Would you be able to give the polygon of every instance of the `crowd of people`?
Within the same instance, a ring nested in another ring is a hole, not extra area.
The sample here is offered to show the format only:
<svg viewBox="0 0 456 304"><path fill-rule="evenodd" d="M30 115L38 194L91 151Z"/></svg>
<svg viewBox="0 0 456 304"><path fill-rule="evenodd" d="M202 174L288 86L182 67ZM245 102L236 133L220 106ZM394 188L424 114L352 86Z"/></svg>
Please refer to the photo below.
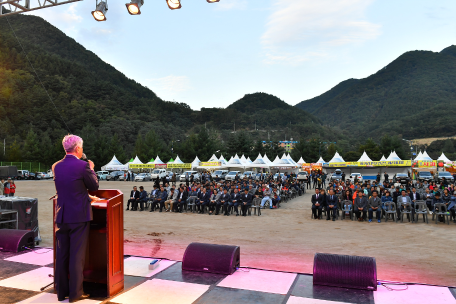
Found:
<svg viewBox="0 0 456 304"><path fill-rule="evenodd" d="M263 208L268 207L271 209L279 208L281 202L288 198L300 195L305 191L304 184L298 183L295 175L285 173L283 177L275 180L272 174L261 176L261 180L255 180L251 178L245 178L241 179L238 177L231 181L225 181L218 178L212 178L210 174L202 174L201 182L186 178L186 182L178 185L174 183L169 184L164 180L161 184L158 178L155 182L153 188L149 193L141 185L138 189L135 185L130 194L127 204L127 210L138 211L144 211L149 208L149 212L159 211L157 212L172 212L195 211L201 214L217 215L222 214L229 217L232 214L246 216L257 198L258 208Z"/></svg>
<svg viewBox="0 0 456 304"><path fill-rule="evenodd" d="M16 186L14 182L11 178L8 178L6 182L4 179L1 179L0 184L0 196L7 196L5 197L12 196L10 197L15 196L16 190Z"/></svg>
<svg viewBox="0 0 456 304"><path fill-rule="evenodd" d="M322 182L320 188L318 181L314 187L316 192L312 196L311 200L312 204L312 217L315 219L321 219L323 213L326 213L326 219L335 221L340 211L346 215L353 213L355 218L361 222L367 220L372 223L375 212L377 223L381 222L382 217L394 216L394 212L386 212L395 210L397 220L405 213L409 220L414 221L417 204L419 202L424 202L426 210L430 215L437 211L441 213L446 209L451 219L456 224L456 192L455 185L449 183L444 177L440 183L415 181L410 180L404 183L398 183L388 179L388 174L386 173L382 184L378 175L376 180L362 182L346 180L326 181ZM445 222L444 216L440 213L438 219ZM323 176L315 172L314 177ZM444 204L439 211L439 204ZM327 188L322 186L328 182Z"/></svg>

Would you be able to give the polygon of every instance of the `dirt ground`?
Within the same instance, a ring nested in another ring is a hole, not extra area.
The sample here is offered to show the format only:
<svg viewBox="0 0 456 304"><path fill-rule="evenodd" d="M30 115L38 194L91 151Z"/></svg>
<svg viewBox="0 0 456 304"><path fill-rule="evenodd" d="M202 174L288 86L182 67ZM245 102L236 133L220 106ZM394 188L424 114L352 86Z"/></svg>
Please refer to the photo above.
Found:
<svg viewBox="0 0 456 304"><path fill-rule="evenodd" d="M329 221L311 219L310 202L310 193L282 205L280 209L264 210L261 216L242 217L230 216L213 216L188 213L188 214L137 212L128 211L124 212L125 254L129 254L181 260L186 247L192 242L238 245L241 249L241 265L266 269L306 273L313 273L313 258L316 252L366 256L371 256L377 259L378 279L406 282L415 282L451 286L456 286L456 265L454 260L456 240L456 224L449 225L419 222L418 224L386 222L361 223L348 220ZM39 223L43 246L52 246L52 202L48 200L55 192L53 181L17 181L17 196L36 197L39 201ZM120 189L124 194L125 204L133 184L144 185L147 191L151 191L152 183L114 182L101 181L99 189Z"/></svg>

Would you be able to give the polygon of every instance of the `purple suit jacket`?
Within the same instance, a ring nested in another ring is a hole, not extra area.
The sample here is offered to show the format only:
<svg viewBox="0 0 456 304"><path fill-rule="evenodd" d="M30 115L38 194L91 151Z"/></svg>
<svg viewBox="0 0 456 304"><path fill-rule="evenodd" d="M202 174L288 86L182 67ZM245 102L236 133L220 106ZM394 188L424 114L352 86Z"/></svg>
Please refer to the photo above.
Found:
<svg viewBox="0 0 456 304"><path fill-rule="evenodd" d="M98 190L99 186L95 172L91 170L88 163L78 159L72 155L67 155L61 160L53 165L54 178L57 195L57 201L55 213L56 215L56 223L78 223L91 221L93 219L91 201L88 194L88 190L93 191Z"/></svg>

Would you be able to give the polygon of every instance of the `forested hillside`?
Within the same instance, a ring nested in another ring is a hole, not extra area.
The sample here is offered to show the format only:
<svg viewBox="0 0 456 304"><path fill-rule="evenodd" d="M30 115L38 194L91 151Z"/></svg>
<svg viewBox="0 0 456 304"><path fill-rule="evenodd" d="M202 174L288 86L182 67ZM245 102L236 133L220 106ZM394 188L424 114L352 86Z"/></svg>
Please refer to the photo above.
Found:
<svg viewBox="0 0 456 304"><path fill-rule="evenodd" d="M184 161L191 161L197 154L203 161L218 150L229 154L244 151L251 156L258 152L269 152L271 158L282 151L276 149L274 144L264 147L258 143L264 140L272 142L289 138L302 139L316 137L333 141L344 136L341 131L322 126L317 118L302 110L298 110L276 97L263 93L248 94L225 109L217 108L205 108L195 112L186 104L161 100L149 89L128 78L43 19L34 16L16 15L8 18L24 48L24 52L12 32L6 18L0 18L0 139L6 139L6 155L0 154L0 160L19 161L39 161L49 165L62 156L61 137L70 132L82 135L87 155L99 165L107 163L114 153L123 163L137 154L144 162L159 154L165 160L179 154ZM25 53L38 74L38 78L27 61ZM48 93L55 105L49 100Z"/></svg>
<svg viewBox="0 0 456 304"><path fill-rule="evenodd" d="M301 102L296 107L308 111L318 117L326 124L344 129L356 136L379 138L383 133L388 133L401 135L405 138L418 138L456 135L456 126L453 122L456 112L456 46L451 46L438 53L427 51L412 51L404 54L376 73L364 79L351 79L341 83L329 91L315 98Z"/></svg>

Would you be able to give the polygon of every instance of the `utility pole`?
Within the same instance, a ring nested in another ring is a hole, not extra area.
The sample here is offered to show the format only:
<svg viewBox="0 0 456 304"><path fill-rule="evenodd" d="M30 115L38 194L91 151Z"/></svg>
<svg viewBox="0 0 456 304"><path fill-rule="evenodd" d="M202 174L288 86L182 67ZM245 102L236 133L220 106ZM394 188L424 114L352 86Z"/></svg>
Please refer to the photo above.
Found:
<svg viewBox="0 0 456 304"><path fill-rule="evenodd" d="M4 157L6 154L6 139L4 139L4 145L3 143L4 152L3 150L4 154L3 152Z"/></svg>

